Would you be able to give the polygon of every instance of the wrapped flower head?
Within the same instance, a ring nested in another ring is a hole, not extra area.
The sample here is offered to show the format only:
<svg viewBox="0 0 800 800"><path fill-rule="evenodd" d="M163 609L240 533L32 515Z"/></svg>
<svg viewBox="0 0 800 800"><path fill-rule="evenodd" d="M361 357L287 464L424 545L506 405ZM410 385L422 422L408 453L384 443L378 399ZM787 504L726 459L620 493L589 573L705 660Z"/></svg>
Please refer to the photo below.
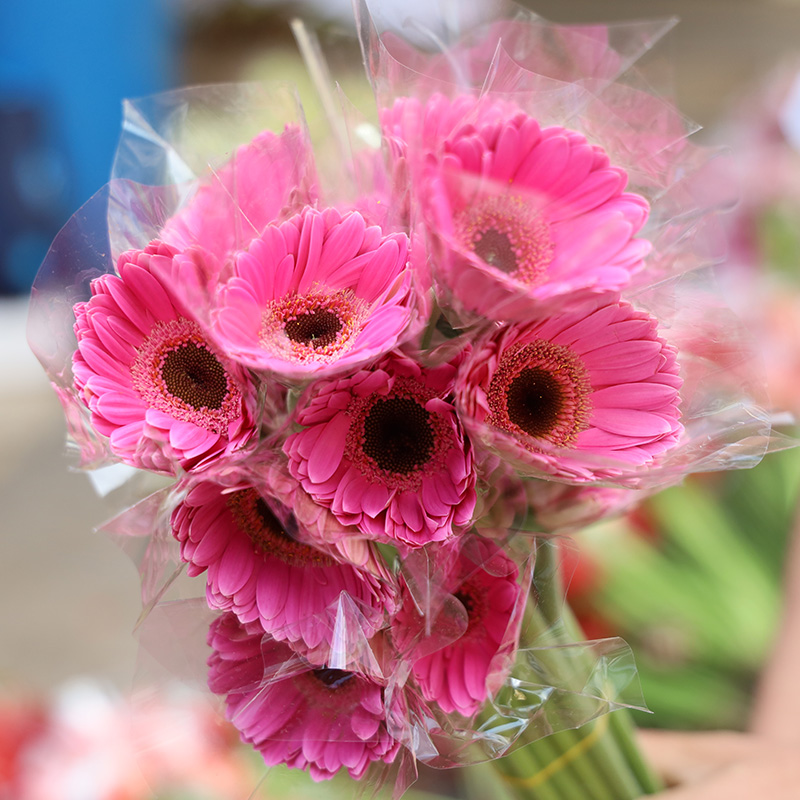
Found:
<svg viewBox="0 0 800 800"><path fill-rule="evenodd" d="M525 294L540 300L586 288L598 291L622 289L642 267L651 243L634 237L646 222L649 205L642 196L624 191L628 177L622 169L612 166L606 153L579 133L560 126L542 128L534 118L520 112L502 121L482 120L479 107L476 121L457 128L443 143L439 165L431 168L422 193L427 202L431 226L444 251L440 266L440 278L460 306L485 316L509 317L508 301Z"/></svg>
<svg viewBox="0 0 800 800"><path fill-rule="evenodd" d="M261 132L249 142L237 148L230 160L200 181L194 194L185 206L168 219L160 235L161 240L181 249L194 245L214 254L220 263L233 252L243 249L269 225L284 217L286 208L299 207L314 200L316 191L314 167L305 131L298 125L288 125L279 136L268 130Z"/></svg>
<svg viewBox="0 0 800 800"><path fill-rule="evenodd" d="M243 252L236 254L234 276L221 289L218 307L214 315L214 332L219 345L243 363L255 369L271 370L293 378L311 377L352 368L389 351L402 339L412 316L411 271L407 269L408 241L404 234L383 235L379 228L367 225L359 212L340 214L335 208L322 211L310 208L279 225L270 226Z"/></svg>
<svg viewBox="0 0 800 800"><path fill-rule="evenodd" d="M622 478L677 444L682 431L678 409L680 381L675 350L658 335L656 319L620 300L616 294L585 301L581 306L526 325L504 325L477 344L458 376L457 395L468 429L497 451L514 460L522 472L579 483L593 480Z"/></svg>
<svg viewBox="0 0 800 800"><path fill-rule="evenodd" d="M355 621L363 636L370 638L382 626L385 613L391 613L394 607L391 591L366 568L358 569L309 544L289 531L297 528L297 520L274 498L265 498L256 488L244 486L230 491L211 481L200 481L191 485L185 497L172 513L172 529L181 546L181 558L188 562L190 576L207 572L207 600L210 608L233 611L243 623L256 622L268 633L308 655L316 650L326 658L335 627L340 595L344 593L352 600L347 609L357 616Z"/></svg>
<svg viewBox="0 0 800 800"><path fill-rule="evenodd" d="M159 263L187 258L168 246L154 242L144 250L127 252L118 259L118 275L105 275L92 282L92 299L75 305L75 331L79 345L72 359L76 388L90 410L94 428L109 439L112 451L126 464L162 472L174 473L175 462L190 470L212 458L239 449L255 432L253 413L255 391L244 369L225 357L174 299L170 289L158 277Z"/></svg>
<svg viewBox="0 0 800 800"><path fill-rule="evenodd" d="M465 438L453 406L445 398L450 393L455 370L450 364L428 370L403 356L391 356L372 369L362 369L350 377L314 384L309 398L296 412L296 421L305 428L289 437L284 448L290 460L290 470L315 501L328 508L343 525L354 525L369 537L415 546L447 539L468 522L475 504L475 472L471 447Z"/></svg>
<svg viewBox="0 0 800 800"><path fill-rule="evenodd" d="M489 697L489 677L492 672L509 666L498 662L498 656L503 646L509 644L509 633L513 640L512 621L520 594L517 565L500 550L488 542L482 542L484 562L478 565L465 553L458 554L442 577L440 589L452 593L466 616L466 626L462 634L454 641L413 661L412 672L426 700L436 703L446 713L456 712L468 718L476 713ZM393 620L393 633L399 648L406 650L409 635L420 628L418 612L411 597L406 596L402 607ZM424 638L416 649L428 649ZM414 659L415 647L411 647L408 657ZM438 619L433 626L437 630L443 625ZM439 613L448 613L448 607L444 606Z"/></svg>
<svg viewBox="0 0 800 800"><path fill-rule="evenodd" d="M285 764L290 767L308 770L315 781L330 779L343 767L355 779L361 778L373 761L393 762L401 746L387 731L383 686L368 676L343 670L309 665L293 654L286 646L267 637L257 628L242 625L233 614L226 614L212 623L208 640L213 652L209 659L209 686L212 692L224 696L227 717L239 731L243 740L258 750L267 765Z"/></svg>

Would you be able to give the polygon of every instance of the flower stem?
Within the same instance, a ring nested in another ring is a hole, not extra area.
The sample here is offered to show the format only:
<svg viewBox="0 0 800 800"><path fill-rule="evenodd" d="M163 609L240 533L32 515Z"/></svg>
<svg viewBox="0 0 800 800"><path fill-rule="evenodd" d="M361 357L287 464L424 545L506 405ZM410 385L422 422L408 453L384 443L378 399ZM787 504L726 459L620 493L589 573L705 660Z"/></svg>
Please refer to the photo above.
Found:
<svg viewBox="0 0 800 800"><path fill-rule="evenodd" d="M521 739L522 747L493 764L503 779L504 787L511 796L521 800L628 800L656 792L661 788L657 778L644 761L635 744L633 726L626 710L615 710L579 727L546 735L546 720L531 725ZM558 710L573 711L576 720L589 718L602 709L602 702L590 691L583 695L590 657L587 652L571 647L582 640L577 624L569 609L562 601L563 593L555 548L550 541L537 544L534 596L526 609L521 647L530 646L535 657L534 669L542 675L542 681L563 688L567 699Z"/></svg>

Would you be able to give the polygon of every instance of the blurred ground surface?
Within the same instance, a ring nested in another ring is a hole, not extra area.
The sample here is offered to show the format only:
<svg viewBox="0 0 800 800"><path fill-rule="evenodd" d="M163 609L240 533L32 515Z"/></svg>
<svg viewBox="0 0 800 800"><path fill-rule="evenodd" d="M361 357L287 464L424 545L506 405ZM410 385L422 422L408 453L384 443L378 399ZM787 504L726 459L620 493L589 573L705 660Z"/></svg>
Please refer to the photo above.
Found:
<svg viewBox="0 0 800 800"><path fill-rule="evenodd" d="M25 301L0 302L0 575L0 687L48 688L76 674L93 674L125 688L133 673L136 647L131 632L139 611L138 580L133 566L116 546L92 529L105 514L84 476L68 472L63 450L65 432L60 407L24 342ZM792 4L734 0L685 0L629 0L611 3L593 0L546 0L536 6L543 16L560 21L591 21L681 14L684 20L657 52L676 63L676 91L685 112L708 126L747 83L767 73L774 63L800 45L800 7ZM245 69L263 44L251 40L246 47L198 36L187 44L186 82L233 79Z"/></svg>

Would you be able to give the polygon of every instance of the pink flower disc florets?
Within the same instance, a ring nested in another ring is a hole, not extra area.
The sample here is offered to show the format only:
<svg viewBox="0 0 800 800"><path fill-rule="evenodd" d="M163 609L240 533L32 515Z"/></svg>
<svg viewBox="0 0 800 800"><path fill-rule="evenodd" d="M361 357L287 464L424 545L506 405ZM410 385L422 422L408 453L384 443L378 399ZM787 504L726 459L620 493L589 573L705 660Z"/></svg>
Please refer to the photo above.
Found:
<svg viewBox="0 0 800 800"><path fill-rule="evenodd" d="M197 323L184 317L165 322L160 321L151 329L149 337L139 348L131 369L132 384L148 405L184 422L189 422L219 434L223 434L240 413L242 395L234 381L210 346Z"/></svg>
<svg viewBox="0 0 800 800"><path fill-rule="evenodd" d="M589 373L579 357L567 347L538 339L526 344L516 343L505 351L489 384L487 398L490 414L487 418L488 423L508 432L537 439L545 439L556 447L569 447L575 442L579 433L587 427L591 407Z"/></svg>
<svg viewBox="0 0 800 800"><path fill-rule="evenodd" d="M487 264L523 284L534 286L546 280L547 268L553 259L554 247L547 224L535 210L528 207L521 197L504 195L489 197L484 202L468 206L454 217L454 232L456 240Z"/></svg>
<svg viewBox="0 0 800 800"><path fill-rule="evenodd" d="M352 347L353 342L369 312L367 304L356 297L352 290L346 289L330 292L313 286L305 295L291 295L284 299L271 301L264 312L262 326L259 332L259 341L264 350L279 358L302 364L321 363L333 363Z"/></svg>

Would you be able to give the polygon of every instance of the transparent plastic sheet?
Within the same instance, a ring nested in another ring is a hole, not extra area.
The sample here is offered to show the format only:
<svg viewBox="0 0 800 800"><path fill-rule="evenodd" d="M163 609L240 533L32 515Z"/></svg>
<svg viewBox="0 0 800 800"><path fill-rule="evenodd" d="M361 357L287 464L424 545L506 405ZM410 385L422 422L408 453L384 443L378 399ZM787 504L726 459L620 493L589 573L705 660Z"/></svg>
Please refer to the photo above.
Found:
<svg viewBox="0 0 800 800"><path fill-rule="evenodd" d="M586 78L614 81L675 24L670 20L612 25L554 26L527 9L503 0L481 5L480 10L444 1L431 4L430 19L411 20L391 15L391 6L374 0L357 0L354 5L364 61L378 97L379 106L389 104L398 86L404 95L417 86L416 76L428 76L439 87L449 85L461 91L480 89L493 61L499 40L521 68L537 72L554 80L568 82Z"/></svg>
<svg viewBox="0 0 800 800"><path fill-rule="evenodd" d="M634 286L652 285L668 277L721 261L725 257L724 239L716 213L731 207L735 197L730 175L733 173L719 153L693 145L686 138L699 128L681 114L672 102L655 94L632 65L675 21L639 25L573 27L548 24L527 12L519 12L515 19L472 30L467 19L451 22L452 39L429 35L441 51L429 54L406 43L391 56L386 41L396 44L389 25L371 21L369 4L360 4L362 47L375 90L387 143L387 156L396 173L411 177L410 193L425 209L430 193L431 158L452 180L457 177L448 163L457 130L467 140L477 127L525 112L543 127L557 125L586 135L592 144L604 148L614 166L628 172L627 190L637 193L651 205L641 236L655 245L643 268L631 273L629 281ZM441 243L441 219L427 214L429 245L434 250ZM489 180L484 191L488 196L510 192L502 183L508 175L481 174L481 179L501 177L496 187ZM516 188L513 193L524 204L536 199L536 187ZM438 257L446 262L453 247L446 237ZM513 312L501 304L492 312L494 317Z"/></svg>
<svg viewBox="0 0 800 800"><path fill-rule="evenodd" d="M100 276L112 272L107 215L111 187L106 186L85 204L66 224L54 241L37 275L32 289L27 331L29 345L49 377L64 408L69 434L79 449L80 467L93 468L108 462L111 457L107 443L97 436L91 427L88 409L77 397L72 372L72 355L77 344L73 330L75 319L73 306L90 298L90 283Z"/></svg>
<svg viewBox="0 0 800 800"><path fill-rule="evenodd" d="M305 526L286 503L291 501L265 459L263 473L251 461L237 470L228 465L221 471L185 477L171 487L143 499L103 525L101 529L112 536L135 563L140 574L143 610L137 625L143 624L158 604L204 595L210 608L234 612L244 623L255 623L278 641L286 641L310 663L344 669L360 653L369 659L366 642L386 626L386 618L396 607L395 579L373 544L352 531L350 537L329 543Z"/></svg>
<svg viewBox="0 0 800 800"><path fill-rule="evenodd" d="M277 83L268 85L249 83L211 85L186 88L125 101L121 134L112 170L112 178L122 178L150 185L182 184L205 176L221 167L243 143L250 141L266 130L279 132L287 128L305 131L303 113L293 86Z"/></svg>
<svg viewBox="0 0 800 800"><path fill-rule="evenodd" d="M646 444L638 464L616 449L623 441L604 451L579 435L574 448L561 448L552 440L536 440L535 448L530 449L531 436L518 428L504 433L502 421L493 424L484 407L503 368L503 352L513 352L502 341L516 330L531 330L531 324L509 323L473 334L472 349L460 372L456 393L461 418L474 441L478 441L524 475L577 484L599 483L603 486L652 491L678 482L690 472L753 467L773 445L779 450L788 439L772 431L772 418L759 355L751 336L721 300L711 273L693 272L631 296L635 306L610 304L599 295L583 297L583 305L555 309L566 320L561 327L569 332L569 320L590 320L615 308L638 319L650 319L666 354L673 353L672 376L653 377L657 382L670 381L677 387L674 440L655 453ZM623 378L626 367L620 362L614 382L630 385L638 379L636 369ZM598 388L609 376L602 370L589 378ZM554 329L550 320L538 326L543 340ZM580 340L572 336L572 349L581 352ZM590 394L596 407L602 410L598 395ZM615 402L625 405L621 389ZM587 418L590 427L595 413L594 409ZM561 341L557 333L551 341ZM495 360L486 368L487 359Z"/></svg>
<svg viewBox="0 0 800 800"><path fill-rule="evenodd" d="M445 589L421 616L430 616L432 625L413 628L398 639L395 632L365 640L340 663L316 665L291 647L227 612L213 619L202 600L160 600L139 627L139 638L152 661L147 679L159 683L174 675L196 687L202 679L198 666L208 661L210 689L224 702L227 716L245 740L261 752L267 764L287 761L311 769L312 777L329 777L326 757L339 764L335 752L368 750L367 760L342 758L354 778L364 777L368 792L377 793L385 780L395 781L394 797L399 797L415 778L417 760L442 769L494 759L526 743L560 730L575 728L620 707L643 707L630 650L619 639L574 643L560 618L561 593L560 563L539 556L555 542L530 538L518 545L519 568L493 543L475 535L456 546L433 547L427 560L421 551L406 558L401 569L411 578L421 557L428 562L422 582ZM455 654L461 646L465 662L450 661L451 680L477 658L472 668L484 672L488 692L464 714L452 708L446 711L426 697L425 673L411 667L449 650ZM478 589L499 585L516 587L516 599L506 614L507 634L492 642L491 664L458 640L477 636L482 644L490 619L466 621L479 607ZM420 615L424 604L413 603L413 614ZM211 650L202 642L206 632Z"/></svg>

